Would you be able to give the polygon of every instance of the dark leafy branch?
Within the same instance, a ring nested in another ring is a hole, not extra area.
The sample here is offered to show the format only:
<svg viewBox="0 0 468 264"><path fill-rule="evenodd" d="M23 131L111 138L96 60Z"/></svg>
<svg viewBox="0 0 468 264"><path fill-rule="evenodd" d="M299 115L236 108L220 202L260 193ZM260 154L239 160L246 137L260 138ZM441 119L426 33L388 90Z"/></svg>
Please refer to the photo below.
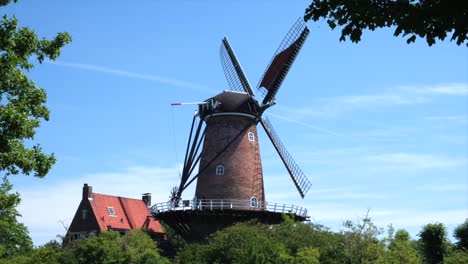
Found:
<svg viewBox="0 0 468 264"><path fill-rule="evenodd" d="M372 31L378 28L391 27L395 27L394 36L408 36L407 41L408 44L414 42L417 37L425 38L429 46L431 46L436 43L436 39L443 41L447 36L451 34L450 41L456 41L457 45L468 44L468 1L426 0L340 0L313 0L306 10L304 18L305 21L326 19L331 30L338 26L342 27L340 41L345 41L348 36L355 44L361 40L362 32L367 29Z"/></svg>

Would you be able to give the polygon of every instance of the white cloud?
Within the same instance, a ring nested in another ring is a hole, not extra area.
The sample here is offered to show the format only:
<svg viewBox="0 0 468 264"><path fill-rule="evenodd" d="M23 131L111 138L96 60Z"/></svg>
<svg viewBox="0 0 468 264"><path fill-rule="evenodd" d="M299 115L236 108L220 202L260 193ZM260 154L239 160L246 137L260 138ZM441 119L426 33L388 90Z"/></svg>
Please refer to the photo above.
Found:
<svg viewBox="0 0 468 264"><path fill-rule="evenodd" d="M421 191L440 192L453 192L462 191L466 193L468 193L468 180L467 182L459 183L447 183L443 184L439 183L435 184L424 184L420 186L416 187L416 189Z"/></svg>
<svg viewBox="0 0 468 264"><path fill-rule="evenodd" d="M96 65L77 63L58 61L48 61L48 63L55 65L85 70L103 73L131 78L146 80L165 84L177 87L183 88L187 88L192 90L199 91L214 93L216 91L205 86L181 80L168 78L150 74L146 74L133 72L117 69Z"/></svg>
<svg viewBox="0 0 468 264"><path fill-rule="evenodd" d="M385 166L392 166L404 168L423 169L450 168L464 165L468 162L466 158L454 158L439 156L428 154L401 153L385 153L366 157L366 159L373 162L377 162L381 163Z"/></svg>
<svg viewBox="0 0 468 264"><path fill-rule="evenodd" d="M443 223L446 225L454 225L463 223L468 215L468 209L447 209L443 210L435 210L427 211L429 210L397 211L393 212L390 214L383 217L375 217L375 222L380 225L395 224L393 225L404 227L417 226L421 226L430 223L438 222Z"/></svg>
<svg viewBox="0 0 468 264"><path fill-rule="evenodd" d="M449 95L459 95L461 96L468 95L468 84L460 83L454 83L450 84L445 84L427 87L424 87L416 91L418 91L424 93L432 94Z"/></svg>
<svg viewBox="0 0 468 264"><path fill-rule="evenodd" d="M429 116L425 117L426 120L443 121L448 121L457 122L463 124L468 124L468 115L452 115L448 116Z"/></svg>
<svg viewBox="0 0 468 264"><path fill-rule="evenodd" d="M330 99L334 101L333 103L351 106L369 106L378 105L382 106L393 105L398 105L411 104L422 103L426 101L426 99L422 97L416 96L412 96L401 94L384 94L382 95L365 95L345 96L337 97Z"/></svg>
<svg viewBox="0 0 468 264"><path fill-rule="evenodd" d="M386 89L379 93L371 94L364 94L348 95L320 98L314 103L315 107L302 108L277 106L276 109L284 113L293 114L299 119L302 117L325 117L332 116L351 111L356 109L374 107L381 108L402 105L410 105L427 103L436 100L440 95L451 96L464 96L468 95L468 83L450 83L448 84L441 84L430 86L400 86Z"/></svg>

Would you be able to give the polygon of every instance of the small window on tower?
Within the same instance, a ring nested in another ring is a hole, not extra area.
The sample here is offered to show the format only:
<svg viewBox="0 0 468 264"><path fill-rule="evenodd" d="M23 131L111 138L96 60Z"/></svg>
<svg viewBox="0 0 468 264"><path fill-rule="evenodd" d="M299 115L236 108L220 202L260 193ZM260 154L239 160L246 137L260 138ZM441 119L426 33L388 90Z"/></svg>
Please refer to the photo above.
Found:
<svg viewBox="0 0 468 264"><path fill-rule="evenodd" d="M87 211L88 210L84 209L82 211L82 218L83 220L87 219Z"/></svg>
<svg viewBox="0 0 468 264"><path fill-rule="evenodd" d="M224 166L222 165L218 165L216 168L216 175L224 175Z"/></svg>
<svg viewBox="0 0 468 264"><path fill-rule="evenodd" d="M109 215L113 216L117 215L116 214L113 207L107 207L107 208Z"/></svg>
<svg viewBox="0 0 468 264"><path fill-rule="evenodd" d="M257 208L258 206L258 201L256 197L254 196L252 196L250 200L250 207L252 207Z"/></svg>
<svg viewBox="0 0 468 264"><path fill-rule="evenodd" d="M249 141L254 141L255 140L255 136L253 132L248 132L248 137Z"/></svg>

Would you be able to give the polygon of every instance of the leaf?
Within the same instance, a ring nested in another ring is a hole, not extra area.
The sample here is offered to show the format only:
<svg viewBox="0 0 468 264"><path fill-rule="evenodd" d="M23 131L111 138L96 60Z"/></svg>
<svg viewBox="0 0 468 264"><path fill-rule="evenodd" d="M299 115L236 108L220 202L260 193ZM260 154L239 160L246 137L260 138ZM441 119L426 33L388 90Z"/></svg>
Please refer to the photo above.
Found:
<svg viewBox="0 0 468 264"><path fill-rule="evenodd" d="M413 42L415 42L416 38L416 35L415 35L411 36L411 37L407 39L407 44L409 44Z"/></svg>
<svg viewBox="0 0 468 264"><path fill-rule="evenodd" d="M335 24L334 20L329 20L331 19L327 20L327 22L329 26L332 30L336 27L336 22Z"/></svg>

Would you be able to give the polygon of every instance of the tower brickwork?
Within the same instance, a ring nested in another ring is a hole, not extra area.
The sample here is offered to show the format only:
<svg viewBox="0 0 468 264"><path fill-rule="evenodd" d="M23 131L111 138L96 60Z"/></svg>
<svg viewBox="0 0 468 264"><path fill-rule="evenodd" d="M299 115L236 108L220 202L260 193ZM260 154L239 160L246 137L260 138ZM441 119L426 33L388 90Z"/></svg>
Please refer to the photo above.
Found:
<svg viewBox="0 0 468 264"><path fill-rule="evenodd" d="M203 145L199 167L200 171L198 176L195 196L199 199L250 200L253 196L260 202L265 200L261 159L260 154L255 116L253 113L241 109L249 109L246 105L245 101L239 99L240 95L224 93L216 98L222 107L211 113L203 116L206 124L205 137ZM238 101L238 104L232 104L233 101ZM216 158L216 154L223 153ZM222 150L228 146L224 152Z"/></svg>

